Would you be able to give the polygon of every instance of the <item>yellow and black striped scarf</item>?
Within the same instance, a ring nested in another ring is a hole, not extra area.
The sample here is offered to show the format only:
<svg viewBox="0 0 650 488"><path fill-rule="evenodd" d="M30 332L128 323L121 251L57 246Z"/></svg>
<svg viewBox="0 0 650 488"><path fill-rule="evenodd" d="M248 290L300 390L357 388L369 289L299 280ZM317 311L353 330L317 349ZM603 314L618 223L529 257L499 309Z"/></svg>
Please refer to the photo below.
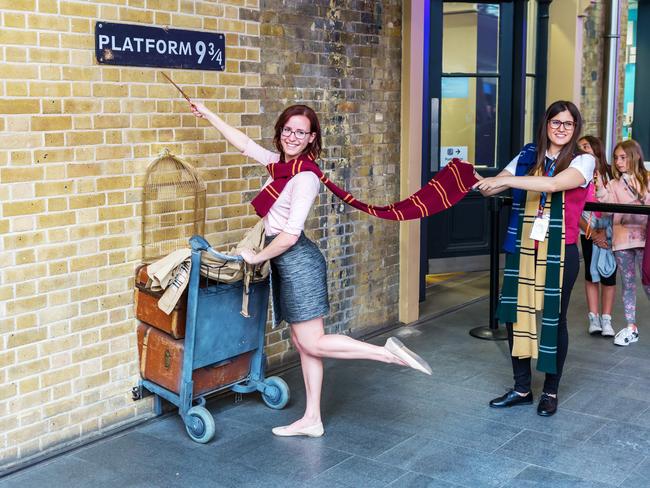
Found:
<svg viewBox="0 0 650 488"><path fill-rule="evenodd" d="M557 373L557 332L559 320L564 262L565 233L564 224L564 192L550 194L545 206L545 213L550 211L550 220L547 238L535 247L535 241L529 237L537 213L540 200L540 193L529 191L526 196L524 213L519 220L516 248L516 252L507 254L502 291L497 316L501 322L513 322L513 345L512 356L522 358L538 358L537 369L549 373ZM541 333L538 339L536 313L543 309Z"/></svg>

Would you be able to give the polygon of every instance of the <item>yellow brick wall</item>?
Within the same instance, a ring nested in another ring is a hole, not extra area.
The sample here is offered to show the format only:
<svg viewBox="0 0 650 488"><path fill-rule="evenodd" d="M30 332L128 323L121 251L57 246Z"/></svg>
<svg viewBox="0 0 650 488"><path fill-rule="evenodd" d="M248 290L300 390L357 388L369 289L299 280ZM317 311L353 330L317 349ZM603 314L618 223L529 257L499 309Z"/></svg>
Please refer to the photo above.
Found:
<svg viewBox="0 0 650 488"><path fill-rule="evenodd" d="M8 465L68 441L72 441L150 413L151 401L132 402L129 391L138 379L132 294L134 269L140 261L142 188L146 167L166 148L200 169L208 185L206 236L218 245L234 242L254 219L244 193L257 189L263 175L202 121L197 121L155 68L121 67L98 65L94 55L94 22L100 20L224 32L226 36L227 72L180 70L166 70L190 95L205 99L231 124L242 127L242 116L260 113L260 101L241 101L240 90L260 86L260 75L250 69L259 59L259 20L249 12L259 10L259 0L202 1L198 0L0 0L0 465ZM260 126L243 127L251 137L260 138Z"/></svg>

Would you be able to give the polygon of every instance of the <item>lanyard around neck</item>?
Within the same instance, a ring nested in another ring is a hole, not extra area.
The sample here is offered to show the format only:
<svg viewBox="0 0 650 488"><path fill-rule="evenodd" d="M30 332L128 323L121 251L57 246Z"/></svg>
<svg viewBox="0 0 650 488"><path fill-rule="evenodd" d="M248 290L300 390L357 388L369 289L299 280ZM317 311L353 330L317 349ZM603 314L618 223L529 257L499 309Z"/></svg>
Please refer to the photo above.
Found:
<svg viewBox="0 0 650 488"><path fill-rule="evenodd" d="M547 157L545 163L544 176L549 177L553 177L557 165L556 163L557 159L551 159ZM547 192L541 192L540 197L540 201L538 209L538 217L542 217L547 198Z"/></svg>

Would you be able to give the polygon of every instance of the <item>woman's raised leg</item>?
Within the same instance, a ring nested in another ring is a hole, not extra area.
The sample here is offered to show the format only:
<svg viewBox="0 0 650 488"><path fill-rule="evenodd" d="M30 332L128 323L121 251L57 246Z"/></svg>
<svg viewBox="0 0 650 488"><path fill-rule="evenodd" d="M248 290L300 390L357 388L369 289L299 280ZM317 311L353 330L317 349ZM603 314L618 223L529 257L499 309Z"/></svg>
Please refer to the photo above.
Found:
<svg viewBox="0 0 650 488"><path fill-rule="evenodd" d="M363 342L341 334L324 334L323 318L319 318L291 325L292 335L300 345L299 347L309 355L320 358L351 359L365 359L397 364L407 365L382 346L378 346Z"/></svg>

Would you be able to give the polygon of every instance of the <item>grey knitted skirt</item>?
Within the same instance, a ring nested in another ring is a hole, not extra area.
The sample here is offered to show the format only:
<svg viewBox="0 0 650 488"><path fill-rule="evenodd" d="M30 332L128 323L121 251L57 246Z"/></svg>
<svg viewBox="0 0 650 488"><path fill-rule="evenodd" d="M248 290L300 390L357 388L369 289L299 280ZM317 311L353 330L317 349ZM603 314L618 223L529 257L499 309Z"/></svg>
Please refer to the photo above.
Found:
<svg viewBox="0 0 650 488"><path fill-rule="evenodd" d="M283 320L290 324L325 316L329 311L329 305L327 283L327 268L325 259L316 244L307 238L302 232L297 242L285 252L271 260L271 281L274 321L274 326L279 325ZM267 246L275 236L266 236L265 241Z"/></svg>

